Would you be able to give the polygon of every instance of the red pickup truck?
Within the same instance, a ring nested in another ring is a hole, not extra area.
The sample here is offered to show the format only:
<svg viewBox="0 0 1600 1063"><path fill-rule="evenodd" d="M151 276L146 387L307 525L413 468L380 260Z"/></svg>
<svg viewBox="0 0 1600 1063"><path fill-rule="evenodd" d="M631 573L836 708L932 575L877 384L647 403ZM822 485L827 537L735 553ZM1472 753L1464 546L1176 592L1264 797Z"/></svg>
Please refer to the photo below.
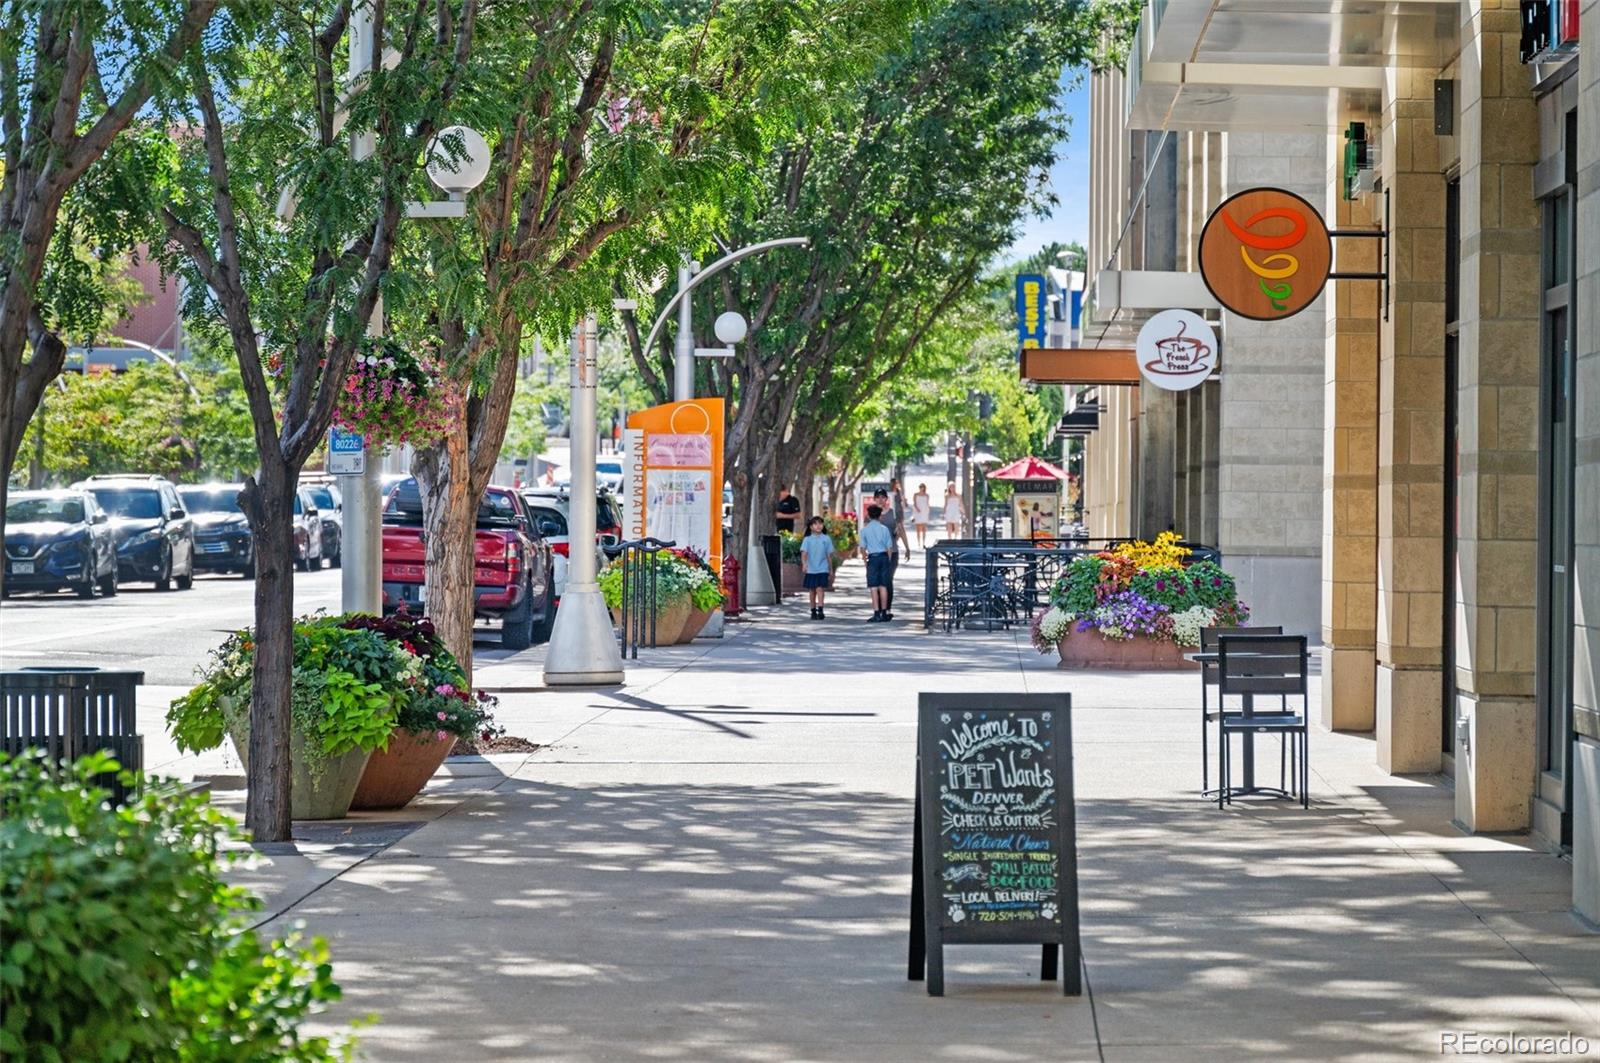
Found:
<svg viewBox="0 0 1600 1063"><path fill-rule="evenodd" d="M477 618L500 622L502 646L517 651L549 636L556 610L551 549L541 537L524 500L513 489L490 486L479 506L475 537L475 593ZM425 555L420 494L415 479L409 478L396 484L386 497L383 514L382 541L383 608L388 613L404 605L409 611L425 613Z"/></svg>

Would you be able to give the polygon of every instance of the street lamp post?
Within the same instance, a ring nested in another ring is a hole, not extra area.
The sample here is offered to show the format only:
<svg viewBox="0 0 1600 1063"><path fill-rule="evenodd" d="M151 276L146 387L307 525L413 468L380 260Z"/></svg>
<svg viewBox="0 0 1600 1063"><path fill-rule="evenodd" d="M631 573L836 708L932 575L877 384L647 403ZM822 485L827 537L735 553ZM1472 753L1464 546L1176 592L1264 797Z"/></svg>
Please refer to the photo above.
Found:
<svg viewBox="0 0 1600 1063"><path fill-rule="evenodd" d="M382 613L381 488L378 455L366 453L361 474L341 476L342 531L341 606L345 612ZM405 204L406 218L465 218L465 195L486 178L491 154L480 134L466 126L454 126L441 130L429 143L427 172L432 182L450 197L444 201ZM356 80L371 71L373 33L381 32L374 19L374 4L357 2L350 11L349 84L353 92ZM375 152L375 133L368 131L352 135L352 157L359 161ZM381 297L375 304L367 329L369 337L382 337L384 330L384 313ZM285 188L278 206L278 215L288 222L296 207L293 188ZM454 159L444 146L447 142L460 148ZM399 58L386 50L384 60L386 67Z"/></svg>
<svg viewBox="0 0 1600 1063"><path fill-rule="evenodd" d="M543 677L547 685L613 685L624 681L624 668L608 611L597 585L596 448L597 320L591 313L573 332L571 368L571 503L569 525L571 547L567 583L547 648Z"/></svg>
<svg viewBox="0 0 1600 1063"><path fill-rule="evenodd" d="M677 294L661 310L642 347L645 352L652 350L655 339L674 307L678 309L679 325L675 343L674 397L678 402L694 399L694 358L701 354L708 357L731 356L732 345L744 339L748 326L742 316L732 312L719 316L716 325L718 339L729 345L725 348L697 350L693 344L690 292L722 270L747 257L785 246L809 247L809 237L788 237L759 242L731 252L702 270L686 259L679 270ZM757 537L754 508L751 508L743 596L746 604L759 605L776 603L777 598ZM718 618L706 627L706 634L719 632Z"/></svg>

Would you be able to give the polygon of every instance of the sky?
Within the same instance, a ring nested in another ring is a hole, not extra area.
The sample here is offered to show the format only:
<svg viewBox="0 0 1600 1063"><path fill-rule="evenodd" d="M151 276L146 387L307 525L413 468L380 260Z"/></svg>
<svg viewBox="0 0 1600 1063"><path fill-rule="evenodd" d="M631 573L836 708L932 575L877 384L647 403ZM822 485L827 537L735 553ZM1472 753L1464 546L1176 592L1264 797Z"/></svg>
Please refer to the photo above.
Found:
<svg viewBox="0 0 1600 1063"><path fill-rule="evenodd" d="M1022 234L1006 256L1013 260L1024 257L1050 241L1068 242L1075 240L1086 243L1088 221L1089 89L1087 77L1074 84L1075 76L1063 78L1060 101L1070 118L1068 137L1058 145L1057 160L1050 173L1050 184L1058 202L1050 217L1026 219Z"/></svg>

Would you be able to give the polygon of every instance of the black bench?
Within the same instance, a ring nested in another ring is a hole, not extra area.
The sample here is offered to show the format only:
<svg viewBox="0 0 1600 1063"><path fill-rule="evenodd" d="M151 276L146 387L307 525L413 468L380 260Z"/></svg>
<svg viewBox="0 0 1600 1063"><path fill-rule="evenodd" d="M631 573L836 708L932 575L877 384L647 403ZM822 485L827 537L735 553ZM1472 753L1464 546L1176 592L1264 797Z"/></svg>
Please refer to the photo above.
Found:
<svg viewBox="0 0 1600 1063"><path fill-rule="evenodd" d="M29 668L0 671L0 751L15 757L31 747L44 750L51 758L69 763L91 752L106 751L114 755L123 769L137 773L143 766L143 739L136 731L136 690L144 682L144 672L83 668ZM130 794L117 779L108 777L99 781L111 791L113 800L121 804Z"/></svg>

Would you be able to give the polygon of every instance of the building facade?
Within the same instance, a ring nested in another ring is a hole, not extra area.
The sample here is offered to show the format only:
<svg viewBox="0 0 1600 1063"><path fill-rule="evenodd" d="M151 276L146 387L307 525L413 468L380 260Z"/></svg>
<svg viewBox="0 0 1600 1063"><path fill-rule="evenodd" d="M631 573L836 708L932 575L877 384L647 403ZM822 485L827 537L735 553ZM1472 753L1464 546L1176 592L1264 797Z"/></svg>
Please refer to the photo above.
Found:
<svg viewBox="0 0 1600 1063"><path fill-rule="evenodd" d="M1089 278L1082 345L1129 348L1143 320L1167 307L1188 307L1212 319L1222 340L1218 376L1189 392L1163 392L1148 384L1074 389L1077 401L1100 412L1084 442L1083 495L1091 535L1151 535L1169 526L1222 549L1257 617L1320 640L1323 724L1374 733L1377 762L1390 773L1447 773L1454 778L1457 826L1472 832L1526 832L1573 859L1575 910L1600 922L1600 327L1600 0L1419 0L1382 4L1305 3L1283 14L1228 0L1153 0L1125 69L1096 76L1092 89ZM1314 204L1335 234L1334 271L1386 278L1333 280L1296 316L1260 322L1221 308L1197 273L1200 228L1225 197L1253 186L1288 190Z"/></svg>

